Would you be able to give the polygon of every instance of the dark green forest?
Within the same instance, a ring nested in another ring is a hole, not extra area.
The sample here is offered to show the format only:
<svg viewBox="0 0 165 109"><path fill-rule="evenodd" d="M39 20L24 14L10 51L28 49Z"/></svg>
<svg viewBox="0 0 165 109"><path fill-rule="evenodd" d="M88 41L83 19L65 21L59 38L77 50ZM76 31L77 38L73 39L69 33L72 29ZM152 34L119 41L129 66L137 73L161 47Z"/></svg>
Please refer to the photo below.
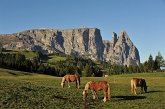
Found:
<svg viewBox="0 0 165 109"><path fill-rule="evenodd" d="M114 75L123 74L134 73L153 72L159 72L161 71L160 67L163 66L164 66L164 60L159 51L157 55L154 60L151 54L148 59L148 60L141 64L137 66L132 66L134 65L129 66L117 65L112 65L108 62L100 61L95 62L89 59L85 59L80 57L71 56L57 53L54 53L55 56L66 57L66 60L59 61L55 62L52 64L48 63L47 60L49 58L48 55L43 55L43 54L39 52L34 52L37 54L32 59L26 58L26 56L25 55L20 53L21 52L15 53L7 53L1 52L0 55L0 67L5 68L12 69L29 72L33 73L37 73L50 75L57 76L63 76L66 74L79 74L80 76L87 77L91 77L91 76L95 77L99 77L105 75L103 74Z"/></svg>

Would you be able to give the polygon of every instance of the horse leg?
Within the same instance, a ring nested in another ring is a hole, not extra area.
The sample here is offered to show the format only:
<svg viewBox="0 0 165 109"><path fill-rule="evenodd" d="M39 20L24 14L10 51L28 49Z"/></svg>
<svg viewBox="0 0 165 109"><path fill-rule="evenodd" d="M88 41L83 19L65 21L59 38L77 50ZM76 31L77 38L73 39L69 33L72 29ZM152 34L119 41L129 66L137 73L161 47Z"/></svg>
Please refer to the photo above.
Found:
<svg viewBox="0 0 165 109"><path fill-rule="evenodd" d="M79 90L80 85L79 87L79 82L80 81L76 80L76 86Z"/></svg>
<svg viewBox="0 0 165 109"><path fill-rule="evenodd" d="M133 86L131 86L131 94L133 94Z"/></svg>
<svg viewBox="0 0 165 109"><path fill-rule="evenodd" d="M64 83L61 83L61 87L64 88Z"/></svg>
<svg viewBox="0 0 165 109"><path fill-rule="evenodd" d="M133 80L131 80L131 92L134 96L134 87L135 89L133 82Z"/></svg>
<svg viewBox="0 0 165 109"><path fill-rule="evenodd" d="M93 98L94 100L96 98L95 93L95 91L93 90L91 90Z"/></svg>
<svg viewBox="0 0 165 109"><path fill-rule="evenodd" d="M79 90L80 86L79 81L77 78L76 85Z"/></svg>
<svg viewBox="0 0 165 109"><path fill-rule="evenodd" d="M65 80L65 78L63 76L61 83L61 87L64 88Z"/></svg>
<svg viewBox="0 0 165 109"><path fill-rule="evenodd" d="M94 99L98 99L98 97L96 91L93 91L94 97L95 95Z"/></svg>
<svg viewBox="0 0 165 109"><path fill-rule="evenodd" d="M137 95L136 90L137 90L136 86L134 86L134 95Z"/></svg>
<svg viewBox="0 0 165 109"><path fill-rule="evenodd" d="M103 101L106 102L106 91L104 91L104 97Z"/></svg>
<svg viewBox="0 0 165 109"><path fill-rule="evenodd" d="M141 89L140 93L141 95L143 91L143 87L141 85Z"/></svg>
<svg viewBox="0 0 165 109"><path fill-rule="evenodd" d="M135 88L132 84L131 89L131 91L134 96L134 88Z"/></svg>
<svg viewBox="0 0 165 109"><path fill-rule="evenodd" d="M68 80L68 88L70 88L69 82L70 83Z"/></svg>

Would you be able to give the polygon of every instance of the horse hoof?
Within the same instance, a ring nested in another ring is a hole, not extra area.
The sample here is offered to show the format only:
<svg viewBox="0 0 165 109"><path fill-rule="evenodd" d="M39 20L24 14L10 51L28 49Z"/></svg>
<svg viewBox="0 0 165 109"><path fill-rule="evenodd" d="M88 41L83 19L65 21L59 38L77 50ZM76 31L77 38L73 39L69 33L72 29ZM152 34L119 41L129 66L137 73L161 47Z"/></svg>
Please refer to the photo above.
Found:
<svg viewBox="0 0 165 109"><path fill-rule="evenodd" d="M103 100L104 104L106 101L104 98Z"/></svg>

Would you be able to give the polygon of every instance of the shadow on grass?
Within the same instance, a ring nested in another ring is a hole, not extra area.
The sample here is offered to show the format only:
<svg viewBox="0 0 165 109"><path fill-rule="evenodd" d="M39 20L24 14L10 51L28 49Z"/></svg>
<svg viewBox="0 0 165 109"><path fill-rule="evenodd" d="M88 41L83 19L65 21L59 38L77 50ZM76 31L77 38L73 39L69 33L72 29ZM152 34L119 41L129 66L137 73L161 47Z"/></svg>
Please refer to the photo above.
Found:
<svg viewBox="0 0 165 109"><path fill-rule="evenodd" d="M27 87L23 87L25 86L21 87L21 89L27 92L30 91L35 91L37 90Z"/></svg>
<svg viewBox="0 0 165 109"><path fill-rule="evenodd" d="M55 96L55 95L51 98L54 98L64 100L68 100L68 98L61 96Z"/></svg>
<svg viewBox="0 0 165 109"><path fill-rule="evenodd" d="M156 93L165 92L165 91L157 90L155 91L149 91L146 93Z"/></svg>
<svg viewBox="0 0 165 109"><path fill-rule="evenodd" d="M8 72L9 74L17 76L15 75L19 75L14 72Z"/></svg>
<svg viewBox="0 0 165 109"><path fill-rule="evenodd" d="M10 74L14 76L22 76L27 75L31 75L33 74L22 72L7 72Z"/></svg>
<svg viewBox="0 0 165 109"><path fill-rule="evenodd" d="M119 98L119 100L131 100L144 99L147 97L143 96L113 96L110 98Z"/></svg>

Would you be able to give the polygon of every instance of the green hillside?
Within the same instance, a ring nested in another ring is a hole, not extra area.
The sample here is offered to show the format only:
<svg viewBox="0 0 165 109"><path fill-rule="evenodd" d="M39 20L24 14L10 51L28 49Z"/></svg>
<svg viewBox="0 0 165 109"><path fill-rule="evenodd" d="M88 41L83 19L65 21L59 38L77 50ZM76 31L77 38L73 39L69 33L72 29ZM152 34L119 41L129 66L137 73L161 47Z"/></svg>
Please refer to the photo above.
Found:
<svg viewBox="0 0 165 109"><path fill-rule="evenodd" d="M32 51L6 51L1 53L8 54L6 53L13 54L18 54L19 53L25 55L25 57L29 59L34 59L32 58L37 56L37 53Z"/></svg>
<svg viewBox="0 0 165 109"><path fill-rule="evenodd" d="M60 56L52 55L48 57L48 61L47 62L51 64L55 64L57 62L61 61L65 61L67 58L63 56L64 57Z"/></svg>

